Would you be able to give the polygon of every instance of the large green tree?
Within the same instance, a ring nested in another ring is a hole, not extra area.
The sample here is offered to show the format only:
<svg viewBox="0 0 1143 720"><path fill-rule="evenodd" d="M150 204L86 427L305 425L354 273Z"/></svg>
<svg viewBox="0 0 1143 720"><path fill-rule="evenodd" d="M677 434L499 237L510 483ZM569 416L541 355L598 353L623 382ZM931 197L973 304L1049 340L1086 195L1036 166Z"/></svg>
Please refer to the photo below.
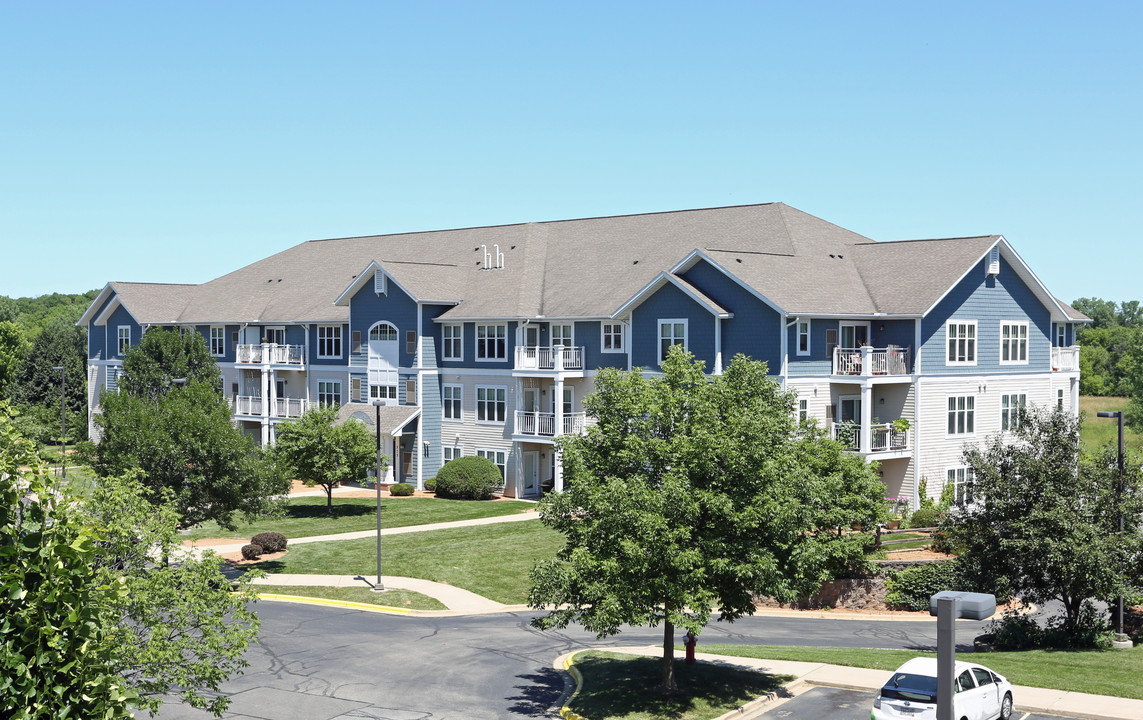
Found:
<svg viewBox="0 0 1143 720"><path fill-rule="evenodd" d="M981 588L1007 590L1025 602L1041 604L1053 599L1063 603L1065 629L1077 629L1084 601L1109 599L1129 590L1132 582L1131 562L1143 549L1140 521L1143 510L1143 478L1138 461L1127 462L1124 492L1120 492L1115 448L1107 447L1094 454L1080 456L1079 422L1066 411L1037 410L1021 411L1017 429L1008 436L993 436L979 446L969 446L964 452L964 462L973 470L973 502L953 509L942 525L954 546L961 548L960 562ZM1120 514L1125 518L1125 532L1118 532Z"/></svg>
<svg viewBox="0 0 1143 720"><path fill-rule="evenodd" d="M156 398L164 394L178 383L193 384L205 384L221 394L222 386L221 373L203 337L197 333L164 328L154 328L145 332L139 343L124 356L122 374L118 380L119 390L138 397Z"/></svg>
<svg viewBox="0 0 1143 720"><path fill-rule="evenodd" d="M0 398L7 397L9 385L14 381L24 355L28 348L28 344L23 335L20 328L16 323L0 319Z"/></svg>
<svg viewBox="0 0 1143 720"><path fill-rule="evenodd" d="M310 486L319 485L325 490L327 497L327 512L333 514L332 489L341 483L363 479L377 461L375 441L363 424L352 420L336 425L337 414L334 408L315 408L309 410L299 419L279 424L271 455L287 473Z"/></svg>
<svg viewBox="0 0 1143 720"><path fill-rule="evenodd" d="M64 367L66 374L66 405L69 414L86 417L87 408L86 371L87 338L85 330L66 320L57 319L43 329L31 344L23 359L10 392L12 399L17 402L55 409L58 415L61 398L61 372L54 367Z"/></svg>
<svg viewBox="0 0 1143 720"><path fill-rule="evenodd" d="M577 622L601 636L617 634L624 624L664 626L663 688L673 689L674 628L699 633L716 608L719 619L729 621L753 612L756 594L791 601L814 592L842 566L863 563L865 535L836 531L860 523L868 527L885 515L884 488L873 469L858 457L846 454L811 424L799 426L795 419L795 398L766 375L766 365L737 355L722 374L707 378L701 362L673 347L658 377L607 369L597 375L595 392L585 400L585 411L597 421L584 434L561 439L566 491L547 495L540 507L542 521L567 537L557 557L537 565L531 576L530 606L553 609L533 623L546 629Z"/></svg>

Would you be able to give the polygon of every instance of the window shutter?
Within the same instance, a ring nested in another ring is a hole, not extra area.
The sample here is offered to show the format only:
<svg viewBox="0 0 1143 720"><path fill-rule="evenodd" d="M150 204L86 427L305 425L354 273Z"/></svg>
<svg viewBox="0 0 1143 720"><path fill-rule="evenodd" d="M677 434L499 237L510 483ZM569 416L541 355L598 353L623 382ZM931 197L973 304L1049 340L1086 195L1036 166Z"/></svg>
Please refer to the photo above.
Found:
<svg viewBox="0 0 1143 720"><path fill-rule="evenodd" d="M406 352L409 354L415 354L417 349L417 335L415 331L406 331Z"/></svg>
<svg viewBox="0 0 1143 720"><path fill-rule="evenodd" d="M352 348L351 352L354 354L361 354L362 350L362 338L361 331L357 330L352 332Z"/></svg>

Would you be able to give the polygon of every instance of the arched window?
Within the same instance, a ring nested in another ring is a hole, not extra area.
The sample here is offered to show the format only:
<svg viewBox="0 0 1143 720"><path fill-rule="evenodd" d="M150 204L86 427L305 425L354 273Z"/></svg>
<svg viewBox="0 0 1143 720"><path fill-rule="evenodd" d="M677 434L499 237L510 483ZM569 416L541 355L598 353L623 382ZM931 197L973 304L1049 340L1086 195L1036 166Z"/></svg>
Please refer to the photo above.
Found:
<svg viewBox="0 0 1143 720"><path fill-rule="evenodd" d="M382 322L375 325L370 329L369 336L369 341L398 341L398 330L391 324L387 322Z"/></svg>
<svg viewBox="0 0 1143 720"><path fill-rule="evenodd" d="M399 356L398 333L396 327L387 322L380 322L370 327L368 345L368 381L370 398L390 401L396 404L397 398Z"/></svg>

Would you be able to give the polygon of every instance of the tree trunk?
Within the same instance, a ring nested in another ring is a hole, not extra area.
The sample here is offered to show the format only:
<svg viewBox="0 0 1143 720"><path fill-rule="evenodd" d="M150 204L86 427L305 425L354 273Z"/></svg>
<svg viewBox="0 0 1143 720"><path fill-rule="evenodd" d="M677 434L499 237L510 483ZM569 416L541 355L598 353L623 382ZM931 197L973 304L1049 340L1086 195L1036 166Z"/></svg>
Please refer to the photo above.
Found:
<svg viewBox="0 0 1143 720"><path fill-rule="evenodd" d="M661 659L662 681L660 689L666 692L674 692L678 690L674 675L674 626L670 621L664 620L664 629L663 654Z"/></svg>
<svg viewBox="0 0 1143 720"><path fill-rule="evenodd" d="M332 502L332 493L333 485L329 484L324 486L327 494L327 514L331 516L333 515Z"/></svg>

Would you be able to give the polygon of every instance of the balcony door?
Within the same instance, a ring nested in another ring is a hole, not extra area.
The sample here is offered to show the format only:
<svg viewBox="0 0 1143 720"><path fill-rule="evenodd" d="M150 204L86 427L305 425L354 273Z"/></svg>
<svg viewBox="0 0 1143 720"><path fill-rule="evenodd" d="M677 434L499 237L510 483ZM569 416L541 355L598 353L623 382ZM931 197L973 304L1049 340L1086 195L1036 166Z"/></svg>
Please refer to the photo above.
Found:
<svg viewBox="0 0 1143 720"><path fill-rule="evenodd" d="M844 423L849 423L860 424L861 418L861 396L844 396L839 398L839 422Z"/></svg>
<svg viewBox="0 0 1143 720"><path fill-rule="evenodd" d="M368 380L371 399L379 399L388 404L396 404L397 398L399 355L398 333L394 326L385 322L375 324L370 330L368 346Z"/></svg>
<svg viewBox="0 0 1143 720"><path fill-rule="evenodd" d="M851 322L841 322L840 327L841 340L840 347L843 349L855 349L869 344L869 336L870 326L868 322L861 323Z"/></svg>
<svg viewBox="0 0 1143 720"><path fill-rule="evenodd" d="M525 434L534 435L539 432L540 421L536 414L540 409L540 390L537 388L524 388L522 396L522 409L524 412L521 425L521 431Z"/></svg>
<svg viewBox="0 0 1143 720"><path fill-rule="evenodd" d="M523 469L523 497L530 497L538 494L539 482L539 456L538 452L530 451L522 453Z"/></svg>

